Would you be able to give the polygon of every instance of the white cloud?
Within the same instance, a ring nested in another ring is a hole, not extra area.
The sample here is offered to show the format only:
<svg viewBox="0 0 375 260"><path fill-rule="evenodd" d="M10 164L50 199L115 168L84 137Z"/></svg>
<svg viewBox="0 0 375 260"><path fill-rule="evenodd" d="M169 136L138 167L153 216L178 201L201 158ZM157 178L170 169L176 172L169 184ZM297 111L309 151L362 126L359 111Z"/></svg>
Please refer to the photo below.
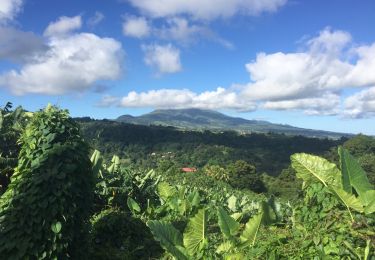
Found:
<svg viewBox="0 0 375 260"><path fill-rule="evenodd" d="M131 92L121 100L120 105L124 107L142 107L165 108L191 108L214 109L234 109L242 111L250 111L255 109L255 104L251 102L245 102L234 92L222 88L218 88L214 91L207 91L200 93L196 93L186 89L170 89L150 90L152 91L138 93L134 91ZM108 104L107 98L104 98L102 102Z"/></svg>
<svg viewBox="0 0 375 260"><path fill-rule="evenodd" d="M1 0L0 3L0 24L3 24L13 20L15 17L19 12L20 11L23 4L23 1L21 0Z"/></svg>
<svg viewBox="0 0 375 260"><path fill-rule="evenodd" d="M145 53L145 57L144 60L146 64L155 68L158 74L169 73L175 73L181 71L182 67L180 59L180 53L179 49L175 48L171 44L165 45L159 45L156 44L152 45L142 45L142 48Z"/></svg>
<svg viewBox="0 0 375 260"><path fill-rule="evenodd" d="M94 16L88 19L87 24L88 26L92 28L99 24L105 17L104 14L98 11L96 11Z"/></svg>
<svg viewBox="0 0 375 260"><path fill-rule="evenodd" d="M246 68L250 74L251 81L246 87L244 93L249 99L260 100L279 100L292 99L310 96L318 96L328 91L337 90L345 87L348 83L345 79L346 75L353 69L353 65L346 61L341 59L342 51L348 44L351 36L344 32L338 31L330 31L330 29L326 29L321 32L319 36L310 40L308 44L309 49L305 52L289 53L280 53L268 54L262 53L258 54L256 60L250 63L246 64Z"/></svg>
<svg viewBox="0 0 375 260"><path fill-rule="evenodd" d="M143 38L149 36L151 32L151 29L148 22L144 17L140 17L128 16L123 23L123 34L126 36L138 38Z"/></svg>
<svg viewBox="0 0 375 260"><path fill-rule="evenodd" d="M160 28L161 29L156 29L155 35L165 39L178 41L184 43L188 43L197 39L197 34L198 36L204 33L208 30L206 27L199 25L191 25L187 19L179 17L175 17L173 18L167 19L167 25Z"/></svg>
<svg viewBox="0 0 375 260"><path fill-rule="evenodd" d="M50 25L48 28L53 28L46 35L53 35L48 42L48 50L37 54L33 59L23 64L19 70L12 70L0 75L0 85L7 88L13 93L17 95L22 95L30 93L53 95L84 91L92 87L102 80L113 80L118 78L122 72L122 65L123 53L121 43L111 38L101 38L94 34L84 33L76 33L64 34L79 26L60 26L55 27ZM64 17L58 21L65 21ZM60 37L60 33L63 33L63 37Z"/></svg>
<svg viewBox="0 0 375 260"><path fill-rule="evenodd" d="M242 86L244 98L254 101L265 102L262 107L268 109L299 109L311 114L334 114L338 113L338 108L340 101L339 95L343 89L354 87L366 87L375 84L375 44L357 47L352 41L352 37L348 32L336 31L326 27L318 36L307 41L303 52L285 53L280 52L269 54L261 53L257 54L256 60L246 64L246 68L250 75L251 82Z"/></svg>
<svg viewBox="0 0 375 260"><path fill-rule="evenodd" d="M118 105L120 100L120 98L109 95L104 95L97 105L99 107L108 107L114 105Z"/></svg>
<svg viewBox="0 0 375 260"><path fill-rule="evenodd" d="M262 108L266 109L275 110L304 110L305 113L311 115L335 115L339 113L341 100L339 94L330 93L326 93L319 97L305 98L296 99L292 100L272 101L267 101L262 104Z"/></svg>
<svg viewBox="0 0 375 260"><path fill-rule="evenodd" d="M211 0L178 0L180 1L172 0L128 0L131 4L146 14L153 17L172 17L178 15L188 15L194 18L208 20L223 17L230 17L237 14L250 15L258 15L264 12L274 12L283 5L286 4L287 0Z"/></svg>
<svg viewBox="0 0 375 260"><path fill-rule="evenodd" d="M76 30L80 29L82 25L82 21L81 16L69 17L65 16L61 17L55 22L50 23L44 32L44 35L48 37L55 37L64 36L69 34Z"/></svg>
<svg viewBox="0 0 375 260"><path fill-rule="evenodd" d="M317 36L306 41L301 51L288 53L279 52L270 54L262 53L257 54L256 59L245 65L250 77L250 83L243 85L234 85L229 89L219 88L215 91L196 93L189 90L154 90L140 93L134 92L129 93L122 101L123 106L146 107L197 107L214 109L227 108L239 110L252 110L258 107L262 109L277 110L298 110L310 115L344 115L354 117L360 117L375 116L375 87L369 88L348 98L343 102L343 93L344 89L365 88L375 85L375 43L368 45L359 45L354 43L350 34L344 31L335 31L329 28L325 28Z"/></svg>
<svg viewBox="0 0 375 260"><path fill-rule="evenodd" d="M367 89L366 89L347 98L346 99L344 103L345 108L344 113L343 113L345 117L357 118L374 117L375 115L375 87L371 87Z"/></svg>
<svg viewBox="0 0 375 260"><path fill-rule="evenodd" d="M6 59L15 62L22 62L29 61L37 57L39 54L48 50L48 46L44 42L44 40L40 37L31 32L25 32L12 28L8 27L0 27L0 59Z"/></svg>

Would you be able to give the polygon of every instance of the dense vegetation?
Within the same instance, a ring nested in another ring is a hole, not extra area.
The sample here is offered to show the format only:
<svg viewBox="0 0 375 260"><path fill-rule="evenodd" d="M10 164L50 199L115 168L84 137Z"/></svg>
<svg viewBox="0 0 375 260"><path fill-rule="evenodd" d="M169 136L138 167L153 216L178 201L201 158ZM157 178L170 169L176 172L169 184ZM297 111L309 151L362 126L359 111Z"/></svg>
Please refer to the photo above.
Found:
<svg viewBox="0 0 375 260"><path fill-rule="evenodd" d="M80 120L79 125L68 117L67 112L51 106L32 115L20 109L12 110L10 104L0 110L1 156L0 172L3 188L0 200L0 259L252 259L374 259L375 227L375 192L373 187L375 171L375 141L373 137L360 135L349 140L343 139L337 141L269 134L238 135L232 132L219 133L178 131L172 128L136 126L107 121ZM182 172L181 167L197 167L195 172Z"/></svg>

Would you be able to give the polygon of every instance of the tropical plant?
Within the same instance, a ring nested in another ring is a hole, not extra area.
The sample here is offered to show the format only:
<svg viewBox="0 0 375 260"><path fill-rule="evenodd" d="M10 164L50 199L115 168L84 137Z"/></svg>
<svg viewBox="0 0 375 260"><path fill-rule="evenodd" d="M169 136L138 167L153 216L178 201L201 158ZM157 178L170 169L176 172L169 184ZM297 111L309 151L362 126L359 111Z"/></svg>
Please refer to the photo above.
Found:
<svg viewBox="0 0 375 260"><path fill-rule="evenodd" d="M336 195L339 200L344 204L350 214L353 221L354 221L351 211L351 209L361 213L370 214L375 212L375 191L369 182L365 173L356 160L352 157L348 151L341 147L340 146L338 151L340 156L341 172L336 165L320 157L306 154L294 154L291 158L293 168L297 171L297 177L302 178L306 184L317 182L321 183L331 192ZM357 196L352 191L353 188L359 196Z"/></svg>
<svg viewBox="0 0 375 260"><path fill-rule="evenodd" d="M87 256L86 235L88 220L91 207L94 179L88 154L88 147L80 135L79 127L69 116L68 112L49 105L44 111L37 112L30 123L26 128L20 140L21 148L18 164L7 191L0 197L0 254L3 259L64 259L68 258L83 259Z"/></svg>
<svg viewBox="0 0 375 260"><path fill-rule="evenodd" d="M177 259L202 259L204 250L207 245L206 229L207 229L207 214L205 209L200 209L195 216L189 219L188 223L183 234L178 230L171 224L164 221L152 220L147 222L147 225L150 229L155 238L166 251Z"/></svg>
<svg viewBox="0 0 375 260"><path fill-rule="evenodd" d="M18 141L25 126L28 121L32 115L32 113L26 112L20 106L13 111L12 110L12 103L8 102L4 107L5 108L0 108L0 195L6 190L9 183L14 169L17 164L17 159L20 148Z"/></svg>

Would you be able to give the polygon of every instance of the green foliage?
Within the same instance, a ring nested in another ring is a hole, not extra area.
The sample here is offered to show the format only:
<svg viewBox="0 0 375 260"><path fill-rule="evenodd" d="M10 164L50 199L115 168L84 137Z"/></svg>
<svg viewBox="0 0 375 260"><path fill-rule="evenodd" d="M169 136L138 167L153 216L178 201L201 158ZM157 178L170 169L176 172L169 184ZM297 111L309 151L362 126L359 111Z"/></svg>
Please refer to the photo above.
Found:
<svg viewBox="0 0 375 260"><path fill-rule="evenodd" d="M241 189L247 188L255 192L261 193L265 191L265 187L259 175L257 175L255 166L241 160L239 160L234 163L228 165L227 169L229 178L229 182L233 187Z"/></svg>
<svg viewBox="0 0 375 260"><path fill-rule="evenodd" d="M218 207L217 213L218 217L218 224L224 236L228 239L233 239L233 238L237 233L239 229L240 225L240 224L231 217L222 207Z"/></svg>
<svg viewBox="0 0 375 260"><path fill-rule="evenodd" d="M206 235L207 223L207 217L205 209L200 209L195 216L190 219L184 232L183 239L183 243L190 255L195 255L200 253L204 248L207 243Z"/></svg>
<svg viewBox="0 0 375 260"><path fill-rule="evenodd" d="M229 181L229 176L227 172L224 168L217 165L206 165L203 169L206 175L214 178L218 180L227 181Z"/></svg>
<svg viewBox="0 0 375 260"><path fill-rule="evenodd" d="M339 147L338 152L340 156L341 167L342 173L342 179L343 189L347 192L351 194L352 192L352 187L353 187L361 200L367 202L367 205L370 201L366 198L365 200L366 193L369 191L374 190L373 186L369 182L369 181L365 172L359 164L355 159L345 148Z"/></svg>
<svg viewBox="0 0 375 260"><path fill-rule="evenodd" d="M18 165L13 175L8 189L0 199L0 256L5 259L41 259L68 258L83 259L87 253L85 244L87 240L85 232L92 200L93 184L93 176L88 155L88 147L80 135L79 127L69 116L67 111L60 110L49 105L44 111L37 112L23 134L20 140L22 146L19 157Z"/></svg>
<svg viewBox="0 0 375 260"><path fill-rule="evenodd" d="M31 113L26 113L20 106L13 111L12 110L12 103L8 102L4 108L0 108L0 195L4 193L10 181L12 175L17 164L17 158L19 153L20 147L18 141L25 126L32 115Z"/></svg>
<svg viewBox="0 0 375 260"><path fill-rule="evenodd" d="M160 242L161 246L177 259L181 260L188 259L187 253L183 246L183 238L181 233L177 229L173 227L173 225L163 221L158 221L154 220L156 221L151 221L147 222L147 225L150 229L154 236L156 240Z"/></svg>
<svg viewBox="0 0 375 260"><path fill-rule="evenodd" d="M151 233L145 224L140 220L131 216L127 213L116 209L107 209L94 216L91 221L92 222L90 259L110 260L131 259L147 259L161 256L162 250L156 241L154 241Z"/></svg>

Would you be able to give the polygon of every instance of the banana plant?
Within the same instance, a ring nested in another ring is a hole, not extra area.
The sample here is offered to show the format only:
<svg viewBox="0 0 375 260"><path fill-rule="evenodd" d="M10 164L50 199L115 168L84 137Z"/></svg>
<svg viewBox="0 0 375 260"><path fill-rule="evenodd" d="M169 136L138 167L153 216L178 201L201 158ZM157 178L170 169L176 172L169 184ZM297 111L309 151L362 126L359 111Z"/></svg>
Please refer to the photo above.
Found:
<svg viewBox="0 0 375 260"><path fill-rule="evenodd" d="M204 251L208 243L206 234L207 224L207 214L205 209L200 209L195 216L189 219L189 220L183 234L171 224L165 221L152 220L147 222L147 225L150 229L154 237L166 251L176 259L180 260L201 259Z"/></svg>
<svg viewBox="0 0 375 260"><path fill-rule="evenodd" d="M310 183L319 182L329 189L331 193L335 195L346 207L353 221L354 219L351 210L354 210L361 213L370 214L375 212L375 190L368 180L366 174L355 159L348 151L339 146L338 151L340 158L340 164L341 170L334 164L321 157L302 153L295 154L291 156L292 166L297 172L297 177L303 179L305 185Z"/></svg>

